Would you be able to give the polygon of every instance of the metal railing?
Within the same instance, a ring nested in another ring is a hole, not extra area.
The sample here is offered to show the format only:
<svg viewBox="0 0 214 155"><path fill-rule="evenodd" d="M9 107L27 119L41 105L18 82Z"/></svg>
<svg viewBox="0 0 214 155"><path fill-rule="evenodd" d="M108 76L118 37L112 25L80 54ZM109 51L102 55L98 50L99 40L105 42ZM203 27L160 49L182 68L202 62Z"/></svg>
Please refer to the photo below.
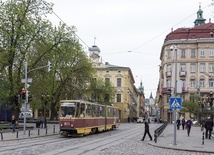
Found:
<svg viewBox="0 0 214 155"><path fill-rule="evenodd" d="M164 122L161 126L154 131L154 139L155 143L157 143L157 139L160 134L161 134L168 124L167 122Z"/></svg>

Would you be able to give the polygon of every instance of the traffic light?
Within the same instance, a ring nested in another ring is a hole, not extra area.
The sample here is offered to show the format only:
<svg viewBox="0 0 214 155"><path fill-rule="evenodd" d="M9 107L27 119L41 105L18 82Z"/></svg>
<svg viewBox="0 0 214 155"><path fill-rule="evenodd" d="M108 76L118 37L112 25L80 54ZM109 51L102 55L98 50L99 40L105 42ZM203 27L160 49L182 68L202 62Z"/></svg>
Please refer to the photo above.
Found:
<svg viewBox="0 0 214 155"><path fill-rule="evenodd" d="M21 91L21 95L22 99L26 99L26 90L23 88Z"/></svg>
<svg viewBox="0 0 214 155"><path fill-rule="evenodd" d="M31 96L30 91L28 91L28 102L32 101L32 94Z"/></svg>
<svg viewBox="0 0 214 155"><path fill-rule="evenodd" d="M52 62L48 61L48 66L47 64L48 70L48 72L50 72L52 68L51 63Z"/></svg>
<svg viewBox="0 0 214 155"><path fill-rule="evenodd" d="M170 97L171 97L172 90L173 89L169 88L167 90L167 96Z"/></svg>

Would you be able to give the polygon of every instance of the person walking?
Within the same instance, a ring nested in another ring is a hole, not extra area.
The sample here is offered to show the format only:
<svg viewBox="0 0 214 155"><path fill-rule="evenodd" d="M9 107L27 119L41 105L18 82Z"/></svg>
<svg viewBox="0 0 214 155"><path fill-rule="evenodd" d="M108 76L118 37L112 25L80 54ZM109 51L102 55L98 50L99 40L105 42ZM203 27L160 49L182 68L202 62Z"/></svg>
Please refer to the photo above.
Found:
<svg viewBox="0 0 214 155"><path fill-rule="evenodd" d="M211 135L213 128L213 120L209 119L211 118L209 116L205 122L206 135L205 133L206 136L205 136L207 140L208 136L209 136L209 139L211 139ZM209 134L210 135L208 135L208 134Z"/></svg>
<svg viewBox="0 0 214 155"><path fill-rule="evenodd" d="M41 115L40 118L40 127L43 128L44 121L45 119L43 115Z"/></svg>
<svg viewBox="0 0 214 155"><path fill-rule="evenodd" d="M144 141L146 134L148 134L150 138L151 142L152 141L152 137L149 130L149 124L145 119L144 117L143 122L145 125L144 135L141 141Z"/></svg>
<svg viewBox="0 0 214 155"><path fill-rule="evenodd" d="M16 120L14 115L12 115L11 126L13 132L14 134L15 130Z"/></svg>
<svg viewBox="0 0 214 155"><path fill-rule="evenodd" d="M192 120L190 118L186 121L186 125L188 137L190 134L190 132L192 124Z"/></svg>
<svg viewBox="0 0 214 155"><path fill-rule="evenodd" d="M183 131L185 127L185 122L186 124L184 117L182 120L182 127Z"/></svg>
<svg viewBox="0 0 214 155"><path fill-rule="evenodd" d="M203 117L201 120L201 131L204 131L205 123L205 119Z"/></svg>
<svg viewBox="0 0 214 155"><path fill-rule="evenodd" d="M180 119L178 117L177 122L177 130L181 129L180 128Z"/></svg>

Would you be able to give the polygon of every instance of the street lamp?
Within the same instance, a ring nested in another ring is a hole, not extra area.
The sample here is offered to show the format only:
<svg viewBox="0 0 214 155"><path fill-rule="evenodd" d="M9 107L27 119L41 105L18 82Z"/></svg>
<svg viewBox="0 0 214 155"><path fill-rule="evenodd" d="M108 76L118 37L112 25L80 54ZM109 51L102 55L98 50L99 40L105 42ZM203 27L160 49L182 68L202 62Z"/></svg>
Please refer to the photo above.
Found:
<svg viewBox="0 0 214 155"><path fill-rule="evenodd" d="M174 52L175 60L175 84L174 95L175 99L177 95L177 45L172 45L170 48L171 52L172 51L174 50L175 54ZM173 110L174 116L174 145L176 145L176 109Z"/></svg>

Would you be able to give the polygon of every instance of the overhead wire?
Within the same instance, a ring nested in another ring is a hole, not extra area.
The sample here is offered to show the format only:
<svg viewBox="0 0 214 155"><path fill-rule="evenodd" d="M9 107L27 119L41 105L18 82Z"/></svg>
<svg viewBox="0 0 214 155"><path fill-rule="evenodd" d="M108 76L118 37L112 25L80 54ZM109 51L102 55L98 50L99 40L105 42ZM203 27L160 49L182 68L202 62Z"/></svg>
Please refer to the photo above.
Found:
<svg viewBox="0 0 214 155"><path fill-rule="evenodd" d="M51 11L63 24L65 24L68 28L69 26L54 12L52 8ZM89 48L89 46L79 37L76 33L72 31L75 36L84 44ZM47 7L49 6L42 0L40 1Z"/></svg>

